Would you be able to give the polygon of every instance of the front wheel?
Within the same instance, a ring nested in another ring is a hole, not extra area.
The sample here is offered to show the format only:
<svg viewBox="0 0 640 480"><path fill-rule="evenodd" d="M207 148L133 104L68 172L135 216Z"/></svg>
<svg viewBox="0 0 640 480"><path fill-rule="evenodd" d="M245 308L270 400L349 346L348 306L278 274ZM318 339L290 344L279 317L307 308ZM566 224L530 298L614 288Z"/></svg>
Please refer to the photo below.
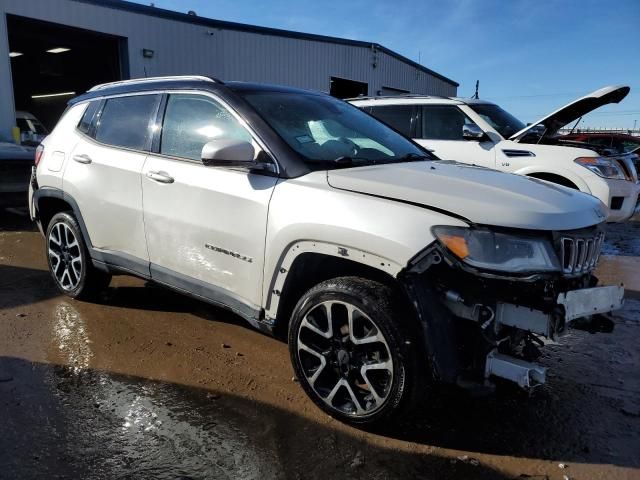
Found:
<svg viewBox="0 0 640 480"><path fill-rule="evenodd" d="M83 239L78 223L71 213L62 212L55 215L49 223L46 233L46 246L49 269L58 289L63 293L74 298L90 298L108 286L111 279L110 275L95 268L92 263Z"/></svg>
<svg viewBox="0 0 640 480"><path fill-rule="evenodd" d="M380 283L357 277L340 277L322 282L304 294L293 311L289 332L289 346L292 363L302 386L317 406L338 419L355 424L373 424L402 412L411 404L418 385L415 345L407 327L409 318L390 288Z"/></svg>

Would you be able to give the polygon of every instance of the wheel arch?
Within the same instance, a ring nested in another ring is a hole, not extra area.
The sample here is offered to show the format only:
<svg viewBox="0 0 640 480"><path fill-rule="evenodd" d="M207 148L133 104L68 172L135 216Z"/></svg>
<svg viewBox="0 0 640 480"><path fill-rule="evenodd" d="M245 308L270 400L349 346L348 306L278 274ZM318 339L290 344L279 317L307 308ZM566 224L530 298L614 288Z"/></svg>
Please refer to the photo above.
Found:
<svg viewBox="0 0 640 480"><path fill-rule="evenodd" d="M530 167L513 172L515 173L547 181L572 188L587 193L591 193L591 190L583 178L573 172L562 169L550 169L535 167Z"/></svg>
<svg viewBox="0 0 640 480"><path fill-rule="evenodd" d="M286 334L291 312L302 295L316 284L328 279L343 276L356 276L374 280L401 290L396 276L401 267L388 259L354 248L316 241L301 241L293 244L283 255L272 277L266 297L265 317L278 334Z"/></svg>
<svg viewBox="0 0 640 480"><path fill-rule="evenodd" d="M531 173L526 176L538 179L561 185L566 187L575 189L580 191L580 189L574 182L567 178L563 176L557 174L542 172L538 173Z"/></svg>
<svg viewBox="0 0 640 480"><path fill-rule="evenodd" d="M74 198L65 192L56 188L46 187L37 190L34 194L34 202L37 214L37 218L41 226L44 234L46 233L47 227L54 215L63 211L71 211L79 224L84 241L88 248L92 250L92 244L79 207Z"/></svg>

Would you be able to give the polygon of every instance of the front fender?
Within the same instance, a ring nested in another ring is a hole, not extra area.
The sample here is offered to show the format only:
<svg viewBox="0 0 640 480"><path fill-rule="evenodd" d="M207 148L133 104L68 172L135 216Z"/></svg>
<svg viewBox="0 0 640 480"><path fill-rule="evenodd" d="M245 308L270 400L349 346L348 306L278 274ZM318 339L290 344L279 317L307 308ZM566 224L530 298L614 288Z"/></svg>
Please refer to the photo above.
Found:
<svg viewBox="0 0 640 480"><path fill-rule="evenodd" d="M430 228L435 225L467 225L463 221L413 204L335 189L327 185L325 172L315 172L299 179L281 182L275 189L270 205L267 230L263 292L263 305L267 315L274 319L278 301L274 296L276 291L280 291L290 267L298 256L304 253L317 253L345 258L378 269L395 278L413 257L435 240Z"/></svg>

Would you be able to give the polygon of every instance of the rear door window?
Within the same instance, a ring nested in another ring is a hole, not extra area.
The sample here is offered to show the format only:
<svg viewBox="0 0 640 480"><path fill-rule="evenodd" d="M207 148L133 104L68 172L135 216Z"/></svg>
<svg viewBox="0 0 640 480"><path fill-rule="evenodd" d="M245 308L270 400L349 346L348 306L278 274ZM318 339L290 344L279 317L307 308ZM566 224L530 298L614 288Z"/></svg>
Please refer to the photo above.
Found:
<svg viewBox="0 0 640 480"><path fill-rule="evenodd" d="M155 117L160 96L153 94L112 98L107 100L101 112L96 125L96 140L105 144L137 150L149 150L151 126Z"/></svg>
<svg viewBox="0 0 640 480"><path fill-rule="evenodd" d="M412 128L414 116L414 107L411 105L388 105L384 106L375 106L364 109L380 120L398 131L407 137L413 137L413 130Z"/></svg>
<svg viewBox="0 0 640 480"><path fill-rule="evenodd" d="M247 129L224 107L212 98L203 95L189 94L171 94L168 99L162 131L160 150L161 154L195 160L201 160L201 155L204 145L210 141L217 139L234 139L252 142L251 136Z"/></svg>

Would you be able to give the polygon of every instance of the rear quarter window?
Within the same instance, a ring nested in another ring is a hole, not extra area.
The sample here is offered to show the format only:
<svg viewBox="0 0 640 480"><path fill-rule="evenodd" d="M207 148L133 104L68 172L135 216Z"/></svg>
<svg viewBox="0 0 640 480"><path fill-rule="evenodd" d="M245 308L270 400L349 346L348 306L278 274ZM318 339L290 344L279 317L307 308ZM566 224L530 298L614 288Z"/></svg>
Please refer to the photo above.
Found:
<svg viewBox="0 0 640 480"><path fill-rule="evenodd" d="M92 128L92 124L96 113L100 105L100 101L93 101L88 104L85 110L83 115L77 127L79 131L89 136L93 136Z"/></svg>
<svg viewBox="0 0 640 480"><path fill-rule="evenodd" d="M156 113L159 99L159 95L151 94L112 98L106 101L97 121L95 139L100 142L105 144L137 150L145 150L149 149L151 125Z"/></svg>

